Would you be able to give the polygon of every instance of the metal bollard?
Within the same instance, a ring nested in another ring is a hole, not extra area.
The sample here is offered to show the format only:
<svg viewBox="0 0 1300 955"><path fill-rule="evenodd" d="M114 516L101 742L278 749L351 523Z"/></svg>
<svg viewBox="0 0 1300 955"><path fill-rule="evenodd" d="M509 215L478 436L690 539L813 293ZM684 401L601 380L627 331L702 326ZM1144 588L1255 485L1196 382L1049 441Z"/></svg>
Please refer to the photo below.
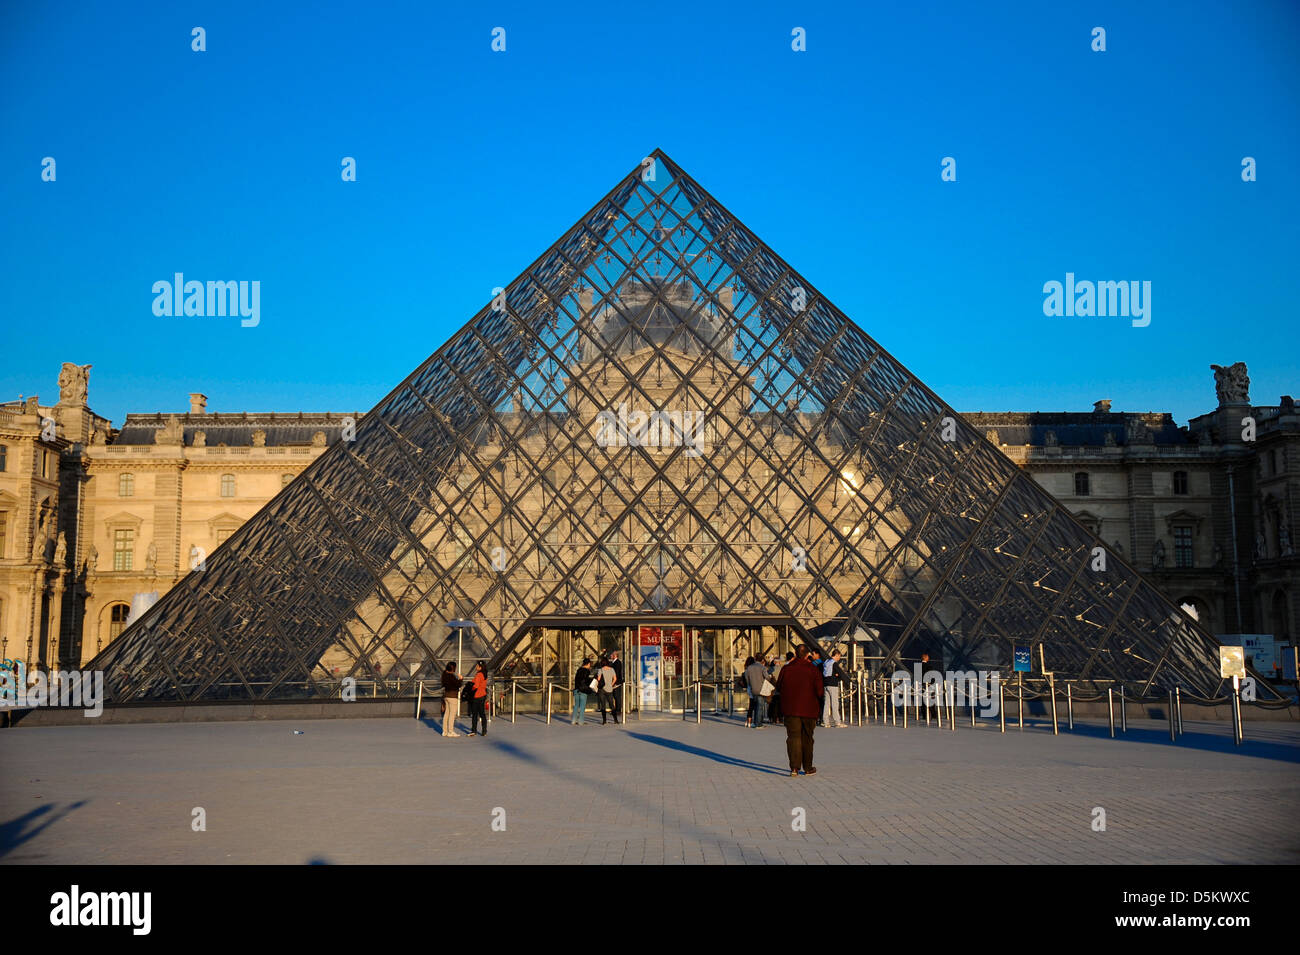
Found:
<svg viewBox="0 0 1300 955"><path fill-rule="evenodd" d="M512 678L511 685L511 720L512 724L516 722L516 696L517 682Z"/></svg>
<svg viewBox="0 0 1300 955"><path fill-rule="evenodd" d="M1115 738L1115 720L1114 716L1113 687L1108 687L1107 691L1108 705L1108 713L1110 733L1111 738Z"/></svg>
<svg viewBox="0 0 1300 955"><path fill-rule="evenodd" d="M1005 687L999 679L999 710L1000 732L1005 734Z"/></svg>
<svg viewBox="0 0 1300 955"><path fill-rule="evenodd" d="M1054 674L1049 674L1049 690L1051 697L1053 736L1059 735L1059 729L1057 707L1054 684Z"/></svg>
<svg viewBox="0 0 1300 955"><path fill-rule="evenodd" d="M1019 674L1020 678L1017 689L1018 711L1018 729L1023 731L1024 721L1023 674Z"/></svg>
<svg viewBox="0 0 1300 955"><path fill-rule="evenodd" d="M415 710L415 719L419 720L422 701L423 680L420 680L418 684L417 702Z"/></svg>
<svg viewBox="0 0 1300 955"><path fill-rule="evenodd" d="M950 729L955 732L956 726L955 720L956 712L956 685L953 683L949 685L949 707Z"/></svg>
<svg viewBox="0 0 1300 955"><path fill-rule="evenodd" d="M908 696L911 692L911 688L910 683L905 685L902 711L903 709L903 728L906 729L908 725L908 711L907 706L908 700Z"/></svg>
<svg viewBox="0 0 1300 955"><path fill-rule="evenodd" d="M695 687L696 691L696 721L697 725L701 725L701 695L702 689L700 681L696 681Z"/></svg>
<svg viewBox="0 0 1300 955"><path fill-rule="evenodd" d="M1168 709L1169 733L1171 742L1176 742L1176 727L1174 705L1174 692L1172 689L1168 691Z"/></svg>
<svg viewBox="0 0 1300 955"><path fill-rule="evenodd" d="M1175 694L1176 721L1177 731L1180 736L1184 733L1181 703L1181 687L1176 687L1174 692Z"/></svg>
<svg viewBox="0 0 1300 955"><path fill-rule="evenodd" d="M1126 712L1126 704L1125 689L1122 683L1120 689L1120 728L1122 733L1127 733Z"/></svg>
<svg viewBox="0 0 1300 955"><path fill-rule="evenodd" d="M1234 745L1240 745L1244 740L1244 729L1242 717L1240 694L1240 677L1233 677L1232 702L1234 737Z"/></svg>
<svg viewBox="0 0 1300 955"><path fill-rule="evenodd" d="M552 698L553 684L549 682L546 685L545 701L546 705L546 725L550 726L551 720Z"/></svg>
<svg viewBox="0 0 1300 955"><path fill-rule="evenodd" d="M1068 727L1070 731L1074 731L1073 701L1072 700L1072 685L1067 682L1067 707Z"/></svg>

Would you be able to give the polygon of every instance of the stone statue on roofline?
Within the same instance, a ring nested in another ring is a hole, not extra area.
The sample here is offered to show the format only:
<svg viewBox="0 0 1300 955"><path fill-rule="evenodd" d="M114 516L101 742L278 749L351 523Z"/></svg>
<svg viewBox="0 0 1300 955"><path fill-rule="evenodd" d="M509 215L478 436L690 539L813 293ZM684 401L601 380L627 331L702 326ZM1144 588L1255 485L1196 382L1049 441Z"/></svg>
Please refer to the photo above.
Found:
<svg viewBox="0 0 1300 955"><path fill-rule="evenodd" d="M70 362L63 362L58 381L60 392L60 399L59 404L77 406L86 404L88 392L88 375L92 365L80 366Z"/></svg>
<svg viewBox="0 0 1300 955"><path fill-rule="evenodd" d="M1243 362L1236 362L1228 366L1211 364L1211 368L1214 372L1217 397L1220 406L1227 404L1249 404L1249 397L1248 393L1250 381L1247 372L1247 365Z"/></svg>

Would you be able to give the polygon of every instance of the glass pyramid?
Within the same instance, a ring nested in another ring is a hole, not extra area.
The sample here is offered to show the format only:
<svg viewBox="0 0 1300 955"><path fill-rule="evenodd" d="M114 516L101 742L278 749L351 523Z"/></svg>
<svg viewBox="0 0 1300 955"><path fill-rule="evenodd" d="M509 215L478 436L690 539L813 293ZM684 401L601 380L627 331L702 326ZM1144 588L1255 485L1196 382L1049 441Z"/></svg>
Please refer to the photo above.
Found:
<svg viewBox="0 0 1300 955"><path fill-rule="evenodd" d="M1204 696L1218 692L1217 643L835 307L668 158L657 150L358 423L355 438L332 447L96 658L111 702L337 698L343 677L375 682L375 695L407 696L457 654L449 620L469 622L464 653L502 663L542 617L600 622L642 614L780 618L802 639L841 644L868 636L883 650L885 674L923 646L955 668L990 663L1009 670L1013 645L1038 646L1059 678L1122 683L1138 694L1177 685Z"/></svg>

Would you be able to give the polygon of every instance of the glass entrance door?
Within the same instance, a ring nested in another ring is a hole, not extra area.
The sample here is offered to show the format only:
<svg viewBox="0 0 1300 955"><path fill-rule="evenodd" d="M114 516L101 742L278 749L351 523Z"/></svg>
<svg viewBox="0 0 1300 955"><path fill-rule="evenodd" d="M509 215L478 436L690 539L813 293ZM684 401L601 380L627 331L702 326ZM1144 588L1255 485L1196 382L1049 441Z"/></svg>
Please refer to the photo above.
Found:
<svg viewBox="0 0 1300 955"><path fill-rule="evenodd" d="M638 699L642 712L680 712L684 707L693 677L693 647L686 641L684 628L678 625L640 625L638 629Z"/></svg>

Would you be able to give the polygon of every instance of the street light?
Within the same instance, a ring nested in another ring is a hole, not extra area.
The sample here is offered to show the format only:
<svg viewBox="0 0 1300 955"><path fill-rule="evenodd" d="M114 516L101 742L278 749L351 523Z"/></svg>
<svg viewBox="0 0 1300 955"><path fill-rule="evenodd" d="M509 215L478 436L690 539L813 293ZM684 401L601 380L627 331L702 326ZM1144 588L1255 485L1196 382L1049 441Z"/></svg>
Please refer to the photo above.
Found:
<svg viewBox="0 0 1300 955"><path fill-rule="evenodd" d="M447 626L455 631L457 636L457 673L463 680L462 658L463 634L466 629L471 629L476 628L476 624L472 621L458 619L447 622Z"/></svg>

